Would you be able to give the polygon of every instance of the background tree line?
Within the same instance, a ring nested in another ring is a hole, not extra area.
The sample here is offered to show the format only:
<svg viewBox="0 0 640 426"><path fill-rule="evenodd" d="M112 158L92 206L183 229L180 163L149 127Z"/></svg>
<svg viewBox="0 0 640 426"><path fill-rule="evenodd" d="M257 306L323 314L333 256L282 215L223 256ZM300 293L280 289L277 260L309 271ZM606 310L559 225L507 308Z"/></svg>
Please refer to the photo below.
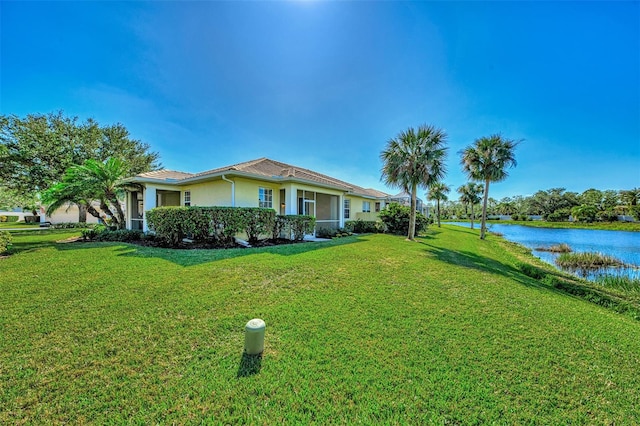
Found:
<svg viewBox="0 0 640 426"><path fill-rule="evenodd" d="M19 207L33 209L39 204L59 206L67 202L77 204L80 208L80 221L85 220L87 210L91 214L117 221L122 218L117 200L122 194L121 179L159 168L159 154L150 150L149 144L133 139L123 124L101 125L91 118L81 122L77 117L67 117L60 111L46 114L30 114L25 117L14 115L0 115L0 207Z"/></svg>
<svg viewBox="0 0 640 426"><path fill-rule="evenodd" d="M591 188L581 193L567 191L563 188L552 188L547 190L541 190L530 196L519 195L498 200L490 198L487 205L487 214L492 215L508 215L515 219L525 220L530 216L540 216L544 220L553 222L573 220L586 222L603 221L617 221L619 216L630 216L640 221L640 187L627 190L600 190ZM447 201L441 204L440 209L443 218L470 218L468 194L461 194L459 199ZM476 199L474 204L478 206L480 202Z"/></svg>

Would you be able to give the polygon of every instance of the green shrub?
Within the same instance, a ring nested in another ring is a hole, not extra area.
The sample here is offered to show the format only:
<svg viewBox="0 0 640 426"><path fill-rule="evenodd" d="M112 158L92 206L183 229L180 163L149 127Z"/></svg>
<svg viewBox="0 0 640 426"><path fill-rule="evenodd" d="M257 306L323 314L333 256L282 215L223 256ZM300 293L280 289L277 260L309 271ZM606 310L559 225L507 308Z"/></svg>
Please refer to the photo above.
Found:
<svg viewBox="0 0 640 426"><path fill-rule="evenodd" d="M316 231L316 236L319 238L325 238L330 239L336 237L338 233L338 230L329 228L323 228Z"/></svg>
<svg viewBox="0 0 640 426"><path fill-rule="evenodd" d="M106 226L104 225L96 225L91 227L83 229L81 232L81 237L82 235L83 240L87 241L88 240L95 240L102 233L107 231L108 230Z"/></svg>
<svg viewBox="0 0 640 426"><path fill-rule="evenodd" d="M105 230L101 232L98 232L95 239L99 241L125 242L140 241L144 235L142 231L136 230L118 229L120 230Z"/></svg>
<svg viewBox="0 0 640 426"><path fill-rule="evenodd" d="M303 215L285 215L285 225L284 229L286 234L291 236L293 240L298 241L302 241L305 235L313 232L315 225L315 218L311 216Z"/></svg>
<svg viewBox="0 0 640 426"><path fill-rule="evenodd" d="M53 224L54 229L81 229L92 228L96 226L95 224L91 224L84 222L64 222L60 223Z"/></svg>
<svg viewBox="0 0 640 426"><path fill-rule="evenodd" d="M158 207L147 212L147 221L150 229L156 233L157 238L171 245L176 246L187 236L197 241L212 240L222 245L227 245L233 243L236 234L245 230L251 242L257 241L259 235L269 234L275 226L275 212L270 209L235 207Z"/></svg>
<svg viewBox="0 0 640 426"><path fill-rule="evenodd" d="M284 233L286 222L286 216L280 215L276 215L274 219L274 225L272 231L272 239L277 240L275 239L281 238L283 231Z"/></svg>
<svg viewBox="0 0 640 426"><path fill-rule="evenodd" d="M11 234L7 231L0 231L0 254L7 252L11 244L11 238L12 240Z"/></svg>
<svg viewBox="0 0 640 426"><path fill-rule="evenodd" d="M375 233L382 232L383 228L382 223L375 221L365 221L360 219L356 219L358 220L346 222L345 228L348 232L361 233Z"/></svg>
<svg viewBox="0 0 640 426"><path fill-rule="evenodd" d="M397 203L391 203L380 212L380 217L387 231L394 234L403 235L408 234L410 211L410 207L401 205ZM426 228L428 222L426 217L422 214L416 211L416 225L415 230L417 234Z"/></svg>
<svg viewBox="0 0 640 426"><path fill-rule="evenodd" d="M273 233L274 227L276 222L275 217L276 217L274 209L260 208L242 208L245 233L247 234L249 243L256 243L261 235Z"/></svg>
<svg viewBox="0 0 640 426"><path fill-rule="evenodd" d="M0 215L0 222L7 222L7 216L2 215L1 217Z"/></svg>
<svg viewBox="0 0 640 426"><path fill-rule="evenodd" d="M7 218L6 219L5 221L9 223L18 222L19 218L19 216L12 215L8 215L3 217Z"/></svg>
<svg viewBox="0 0 640 426"><path fill-rule="evenodd" d="M555 211L545 216L543 216L543 219L550 222L559 222L568 221L571 213L569 209L563 208Z"/></svg>

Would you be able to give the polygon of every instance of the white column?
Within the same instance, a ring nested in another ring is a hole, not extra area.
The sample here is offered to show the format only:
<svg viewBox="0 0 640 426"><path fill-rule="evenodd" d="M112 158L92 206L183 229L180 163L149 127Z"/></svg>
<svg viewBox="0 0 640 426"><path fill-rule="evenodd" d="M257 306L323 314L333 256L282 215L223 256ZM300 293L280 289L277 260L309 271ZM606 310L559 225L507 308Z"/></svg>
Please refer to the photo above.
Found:
<svg viewBox="0 0 640 426"><path fill-rule="evenodd" d="M156 187L151 186L147 185L143 192L144 196L143 201L144 206L143 225L143 231L146 232L148 231L147 218L146 212L156 207L156 198L157 194Z"/></svg>
<svg viewBox="0 0 640 426"><path fill-rule="evenodd" d="M131 217L132 211L132 193L128 191L126 192L125 209L125 213L126 229L132 229Z"/></svg>
<svg viewBox="0 0 640 426"><path fill-rule="evenodd" d="M343 194L339 196L339 204L338 208L339 216L339 226L340 228L344 228L345 224L344 211L344 194Z"/></svg>
<svg viewBox="0 0 640 426"><path fill-rule="evenodd" d="M285 213L288 215L293 215L297 214L297 189L292 185L288 190L285 195L287 200L286 203Z"/></svg>

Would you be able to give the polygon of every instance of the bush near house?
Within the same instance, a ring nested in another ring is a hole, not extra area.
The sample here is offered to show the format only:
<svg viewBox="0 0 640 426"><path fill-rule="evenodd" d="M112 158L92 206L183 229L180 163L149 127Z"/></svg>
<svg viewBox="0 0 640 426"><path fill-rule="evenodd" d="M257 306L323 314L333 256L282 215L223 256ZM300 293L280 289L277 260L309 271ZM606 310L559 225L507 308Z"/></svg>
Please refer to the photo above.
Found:
<svg viewBox="0 0 640 426"><path fill-rule="evenodd" d="M366 221L359 219L345 223L345 228L348 232L361 233L380 233L384 231L384 226L382 222L374 221Z"/></svg>
<svg viewBox="0 0 640 426"><path fill-rule="evenodd" d="M283 233L298 241L303 240L305 233L311 233L315 225L315 219L309 216L299 215L276 216L273 209L237 207L160 207L150 210L147 214L147 219L150 229L156 233L156 237L173 246L179 245L183 238L188 236L196 241L212 241L223 246L234 244L235 234L245 231L251 244L257 242L261 235L271 235L275 240Z"/></svg>
<svg viewBox="0 0 640 426"><path fill-rule="evenodd" d="M410 207L401 205L397 203L392 203L381 211L379 215L388 232L399 235L403 235L408 233L410 214ZM416 225L415 230L417 234L428 226L428 219L422 213L416 212Z"/></svg>

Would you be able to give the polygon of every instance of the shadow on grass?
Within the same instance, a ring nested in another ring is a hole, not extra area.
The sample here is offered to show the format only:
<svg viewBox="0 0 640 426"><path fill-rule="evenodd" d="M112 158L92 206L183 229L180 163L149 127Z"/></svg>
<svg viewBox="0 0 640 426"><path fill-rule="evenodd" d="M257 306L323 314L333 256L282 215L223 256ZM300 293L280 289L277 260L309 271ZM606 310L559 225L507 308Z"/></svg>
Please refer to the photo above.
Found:
<svg viewBox="0 0 640 426"><path fill-rule="evenodd" d="M49 241L17 242L12 247L11 254L33 251L44 248L52 247L59 251L104 248L110 247L116 251L120 257L158 258L186 267L217 261L237 258L244 256L266 253L284 256L292 256L314 251L363 241L363 236L351 236L323 242L310 242L255 248L209 249L178 249L147 247L129 243L113 242L57 242L53 240Z"/></svg>
<svg viewBox="0 0 640 426"><path fill-rule="evenodd" d="M435 246L422 241L419 243L428 247L425 250L427 255L440 261L454 265L477 270L501 275L529 287L533 287L549 289L549 286L543 284L536 280L525 275L521 271L510 265L502 263L496 260L482 256L472 252L460 250L454 250Z"/></svg>
<svg viewBox="0 0 640 426"><path fill-rule="evenodd" d="M262 365L262 354L250 355L243 351L240 361L237 373L237 378L248 377L259 373L261 369Z"/></svg>

